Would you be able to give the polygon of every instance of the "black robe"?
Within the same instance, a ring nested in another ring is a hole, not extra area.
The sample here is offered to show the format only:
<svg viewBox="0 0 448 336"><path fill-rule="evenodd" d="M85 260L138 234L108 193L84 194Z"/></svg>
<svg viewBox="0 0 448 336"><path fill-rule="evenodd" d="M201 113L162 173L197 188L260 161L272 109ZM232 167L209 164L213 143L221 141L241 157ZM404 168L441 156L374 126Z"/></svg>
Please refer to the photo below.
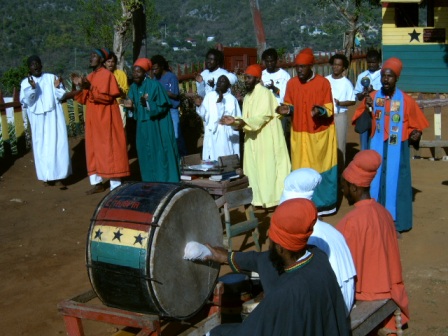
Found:
<svg viewBox="0 0 448 336"><path fill-rule="evenodd" d="M297 336L301 335L314 336L349 335L350 329L346 314L345 304L336 278L325 253L315 247L310 246L309 250L313 255L310 261L302 267L281 275L275 283L268 282L270 286L268 292L260 303L242 324L222 325L215 328L211 331L211 336L231 336L266 335ZM265 258L261 253L260 258Z"/></svg>

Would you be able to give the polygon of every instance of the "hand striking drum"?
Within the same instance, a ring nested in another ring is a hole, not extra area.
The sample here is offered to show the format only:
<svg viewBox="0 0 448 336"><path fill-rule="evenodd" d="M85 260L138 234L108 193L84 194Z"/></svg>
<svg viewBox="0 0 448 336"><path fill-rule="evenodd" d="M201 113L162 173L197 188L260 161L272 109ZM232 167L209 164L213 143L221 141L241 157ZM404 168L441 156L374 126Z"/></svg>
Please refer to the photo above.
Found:
<svg viewBox="0 0 448 336"><path fill-rule="evenodd" d="M212 292L221 266L213 262L193 262L183 259L185 245L191 241L206 241L215 246L223 244L222 227L218 210L212 197L202 189L167 183L139 183L126 184L115 190L105 197L97 207L90 225L87 247L87 263L88 273L93 289L104 304L122 309L183 319L190 317L200 310Z"/></svg>

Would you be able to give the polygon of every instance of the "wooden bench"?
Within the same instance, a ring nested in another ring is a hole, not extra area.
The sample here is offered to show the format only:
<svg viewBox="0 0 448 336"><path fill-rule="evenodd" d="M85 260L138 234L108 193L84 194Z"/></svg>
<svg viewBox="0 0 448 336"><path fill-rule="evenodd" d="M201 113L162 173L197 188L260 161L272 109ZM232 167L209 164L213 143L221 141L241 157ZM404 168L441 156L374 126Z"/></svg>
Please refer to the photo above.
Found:
<svg viewBox="0 0 448 336"><path fill-rule="evenodd" d="M401 311L395 302L390 299L383 299L385 300L367 301L356 301L356 302L350 314L352 336L364 336L379 326L386 318L392 314L395 315L397 329L396 334L400 336L402 335L401 315Z"/></svg>

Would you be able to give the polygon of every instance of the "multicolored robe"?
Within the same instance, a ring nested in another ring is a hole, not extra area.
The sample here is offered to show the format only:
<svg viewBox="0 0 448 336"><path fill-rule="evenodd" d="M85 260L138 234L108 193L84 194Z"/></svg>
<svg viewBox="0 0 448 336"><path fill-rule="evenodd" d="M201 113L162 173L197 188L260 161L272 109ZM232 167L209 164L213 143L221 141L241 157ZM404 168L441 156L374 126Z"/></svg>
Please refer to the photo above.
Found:
<svg viewBox="0 0 448 336"><path fill-rule="evenodd" d="M333 110L333 100L329 81L320 75L314 75L305 83L301 83L298 77L292 78L287 85L284 103L294 106L294 111L292 116L291 145L292 169L307 168L313 168L321 174L322 182L316 189L312 199L320 213L331 213L336 210L338 181L337 156L337 142ZM317 105L324 108L323 114L315 117L311 116L312 107Z"/></svg>

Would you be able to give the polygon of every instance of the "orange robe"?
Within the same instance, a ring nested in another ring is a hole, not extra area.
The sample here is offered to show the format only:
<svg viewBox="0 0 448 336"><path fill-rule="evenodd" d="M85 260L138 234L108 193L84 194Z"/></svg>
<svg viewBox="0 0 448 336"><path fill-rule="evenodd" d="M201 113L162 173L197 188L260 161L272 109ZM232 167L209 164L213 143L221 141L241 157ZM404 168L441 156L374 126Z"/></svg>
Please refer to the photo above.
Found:
<svg viewBox="0 0 448 336"><path fill-rule="evenodd" d="M125 134L118 104L116 100L120 95L120 91L116 80L113 73L103 67L86 76L91 84L90 90L84 90L75 97L78 102L86 105L85 128L86 155L88 175L96 174L104 178L118 178L130 175L130 173Z"/></svg>
<svg viewBox="0 0 448 336"><path fill-rule="evenodd" d="M371 301L392 298L402 311L402 324L409 322L408 298L403 282L400 255L394 222L389 212L381 205L373 199L368 199L357 202L354 209L341 220L336 227L344 236L351 252L357 273L356 290L355 296L357 300ZM394 315L386 323L385 327L396 331Z"/></svg>

